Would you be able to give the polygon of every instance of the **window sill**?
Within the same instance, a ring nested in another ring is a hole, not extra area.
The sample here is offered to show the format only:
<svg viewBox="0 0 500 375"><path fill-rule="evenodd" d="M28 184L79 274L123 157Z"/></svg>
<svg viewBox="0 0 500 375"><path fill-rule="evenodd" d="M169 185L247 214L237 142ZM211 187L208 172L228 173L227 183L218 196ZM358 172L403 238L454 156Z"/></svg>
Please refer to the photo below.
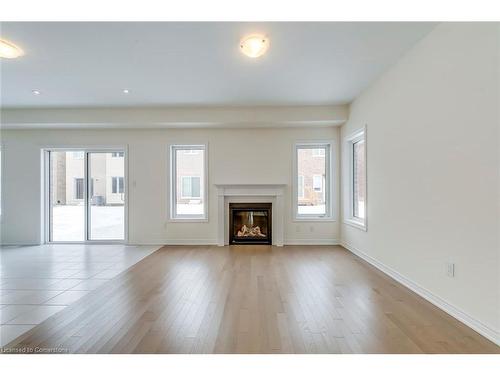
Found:
<svg viewBox="0 0 500 375"><path fill-rule="evenodd" d="M345 219L344 222L346 224L364 231L366 232L367 230L366 222L357 220L352 219Z"/></svg>
<svg viewBox="0 0 500 375"><path fill-rule="evenodd" d="M335 218L331 217L294 217L292 221L295 222L335 222L336 220Z"/></svg>
<svg viewBox="0 0 500 375"><path fill-rule="evenodd" d="M209 221L208 218L201 218L203 217L195 218L188 218L190 217L185 218L179 217L175 217L177 218L170 218L169 217L168 222L187 223L205 223Z"/></svg>

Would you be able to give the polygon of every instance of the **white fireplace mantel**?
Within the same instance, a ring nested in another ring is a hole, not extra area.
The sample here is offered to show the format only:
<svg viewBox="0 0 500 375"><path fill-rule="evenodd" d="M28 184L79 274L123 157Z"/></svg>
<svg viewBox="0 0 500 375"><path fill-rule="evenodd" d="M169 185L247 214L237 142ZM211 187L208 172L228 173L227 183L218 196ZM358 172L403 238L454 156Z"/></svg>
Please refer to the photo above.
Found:
<svg viewBox="0 0 500 375"><path fill-rule="evenodd" d="M272 203L272 218L273 236L272 241L275 246L283 246L284 238L284 192L287 184L214 184L217 189L218 201L218 217L217 242L219 246L223 246L228 243L228 219L229 209L228 211L229 202L268 202Z"/></svg>

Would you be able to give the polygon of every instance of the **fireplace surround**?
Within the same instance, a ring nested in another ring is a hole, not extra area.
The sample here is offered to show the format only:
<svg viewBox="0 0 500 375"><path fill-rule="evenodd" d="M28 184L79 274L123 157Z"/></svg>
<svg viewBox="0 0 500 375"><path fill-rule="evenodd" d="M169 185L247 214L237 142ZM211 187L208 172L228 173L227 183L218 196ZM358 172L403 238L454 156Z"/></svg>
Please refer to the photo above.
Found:
<svg viewBox="0 0 500 375"><path fill-rule="evenodd" d="M272 202L272 245L279 246L283 246L284 238L284 194L287 184L215 184L217 191L217 242L218 246L223 246L229 244L229 203L253 203L260 202L267 203Z"/></svg>
<svg viewBox="0 0 500 375"><path fill-rule="evenodd" d="M229 244L272 244L272 203L229 203Z"/></svg>

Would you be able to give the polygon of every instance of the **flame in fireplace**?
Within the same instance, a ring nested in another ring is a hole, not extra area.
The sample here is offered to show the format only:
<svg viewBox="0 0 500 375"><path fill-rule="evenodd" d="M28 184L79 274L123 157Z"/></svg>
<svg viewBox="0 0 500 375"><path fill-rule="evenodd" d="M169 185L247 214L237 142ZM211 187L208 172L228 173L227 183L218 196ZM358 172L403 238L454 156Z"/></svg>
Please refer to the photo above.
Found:
<svg viewBox="0 0 500 375"><path fill-rule="evenodd" d="M253 216L252 214L252 219L251 221L249 217L249 225L248 227L245 223L237 233L237 237L266 237L266 235L262 233L260 227L258 226L253 227Z"/></svg>

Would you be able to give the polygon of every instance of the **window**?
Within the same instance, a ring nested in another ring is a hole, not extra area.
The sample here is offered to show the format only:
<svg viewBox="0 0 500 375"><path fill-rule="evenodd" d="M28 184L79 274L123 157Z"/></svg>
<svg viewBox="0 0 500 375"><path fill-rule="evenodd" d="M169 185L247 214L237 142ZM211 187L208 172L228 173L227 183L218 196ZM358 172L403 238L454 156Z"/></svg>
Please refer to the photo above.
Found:
<svg viewBox="0 0 500 375"><path fill-rule="evenodd" d="M115 152L111 153L112 158L123 158L124 156L124 152Z"/></svg>
<svg viewBox="0 0 500 375"><path fill-rule="evenodd" d="M365 142L363 139L353 143L353 216L357 218L364 219L365 217L365 197L366 193L365 174L365 156L364 158L365 150Z"/></svg>
<svg viewBox="0 0 500 375"><path fill-rule="evenodd" d="M305 197L304 192L304 177L303 175L299 175L298 178L298 197L299 199L303 199Z"/></svg>
<svg viewBox="0 0 500 375"><path fill-rule="evenodd" d="M207 220L207 207L206 203L207 197L206 178L207 174L206 151L206 145L172 145L170 148L170 163L171 167L170 176L170 219L175 220Z"/></svg>
<svg viewBox="0 0 500 375"><path fill-rule="evenodd" d="M294 162L294 180L297 184L294 184L294 216L296 220L333 220L332 191L331 164L331 142L319 142L317 143L300 143L295 145Z"/></svg>
<svg viewBox="0 0 500 375"><path fill-rule="evenodd" d="M82 151L74 151L76 152L72 152L72 155L73 159L79 160L84 158L84 152Z"/></svg>
<svg viewBox="0 0 500 375"><path fill-rule="evenodd" d="M313 178L313 190L316 192L322 192L323 188L323 176L321 175L314 175Z"/></svg>
<svg viewBox="0 0 500 375"><path fill-rule="evenodd" d="M1 210L2 206L2 199L1 188L3 183L2 180L1 176L2 168L2 150L0 146L0 217L2 212Z"/></svg>
<svg viewBox="0 0 500 375"><path fill-rule="evenodd" d="M181 194L182 198L200 198L200 177L198 176L182 176L182 185Z"/></svg>
<svg viewBox="0 0 500 375"><path fill-rule="evenodd" d="M112 193L116 194L119 193L121 194L124 193L124 177L112 177Z"/></svg>
<svg viewBox="0 0 500 375"><path fill-rule="evenodd" d="M74 192L75 199L79 200L83 200L84 198L84 179L82 178L76 178L74 179L75 183L75 187Z"/></svg>
<svg viewBox="0 0 500 375"><path fill-rule="evenodd" d="M367 189L366 158L366 133L364 128L346 138L345 145L348 165L347 166L347 182L344 190L347 192L344 217L346 223L357 227L366 230Z"/></svg>
<svg viewBox="0 0 500 375"><path fill-rule="evenodd" d="M2 180L1 176L2 168L2 150L0 146L0 217L2 213L1 209L2 207L2 199L1 188L3 183Z"/></svg>

